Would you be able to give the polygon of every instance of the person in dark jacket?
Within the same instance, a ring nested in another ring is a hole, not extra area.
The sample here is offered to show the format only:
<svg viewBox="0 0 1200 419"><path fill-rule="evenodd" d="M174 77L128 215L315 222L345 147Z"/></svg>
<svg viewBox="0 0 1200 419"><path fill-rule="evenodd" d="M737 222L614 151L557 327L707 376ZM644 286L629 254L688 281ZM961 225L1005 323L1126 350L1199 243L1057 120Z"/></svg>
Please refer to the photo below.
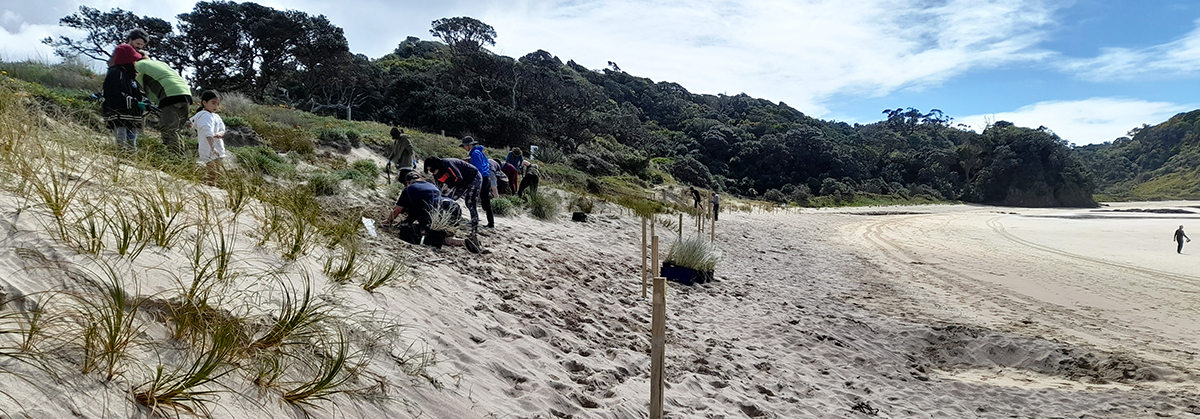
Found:
<svg viewBox="0 0 1200 419"><path fill-rule="evenodd" d="M519 171L524 168L524 153L520 147L513 147L502 166L502 172L505 173L509 180L509 188L514 193L517 191L519 183Z"/></svg>
<svg viewBox="0 0 1200 419"><path fill-rule="evenodd" d="M449 197L454 200L463 199L471 215L471 224L473 233L477 231L479 222L479 217L477 209L483 177L474 166L460 159L454 158L447 158L427 157L424 162L424 170L432 175L435 180L451 189Z"/></svg>
<svg viewBox="0 0 1200 419"><path fill-rule="evenodd" d="M115 50L112 57L113 66L109 67L103 84L104 98L101 111L107 126L114 131L117 145L125 149L136 150L138 136L143 126L143 120L147 103L137 85L135 63L143 57L129 44L121 44Z"/></svg>
<svg viewBox="0 0 1200 419"><path fill-rule="evenodd" d="M1178 243L1177 249L1177 253L1181 253L1184 244L1184 240L1190 243L1190 239L1184 232L1184 228L1181 224L1174 234L1173 240Z"/></svg>
<svg viewBox="0 0 1200 419"><path fill-rule="evenodd" d="M182 153L180 136L190 115L188 108L192 102L192 92L190 87L180 74L163 62L144 58L135 63L135 68L137 72L137 82L159 109L158 128L161 134L164 146L169 150Z"/></svg>
<svg viewBox="0 0 1200 419"><path fill-rule="evenodd" d="M420 243L425 230L429 227L431 221L430 210L434 209L440 202L442 195L440 189L428 182L424 181L419 173L408 172L405 179L406 186L399 196L387 223L391 223L401 214L407 214L404 223L400 226L403 236L412 243Z"/></svg>

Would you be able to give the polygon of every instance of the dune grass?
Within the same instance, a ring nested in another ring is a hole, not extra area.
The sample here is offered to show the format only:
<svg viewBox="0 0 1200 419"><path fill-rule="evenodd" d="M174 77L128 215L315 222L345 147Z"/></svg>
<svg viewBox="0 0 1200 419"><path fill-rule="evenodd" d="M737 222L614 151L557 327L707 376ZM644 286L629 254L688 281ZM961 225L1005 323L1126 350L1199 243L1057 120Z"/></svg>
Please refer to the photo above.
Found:
<svg viewBox="0 0 1200 419"><path fill-rule="evenodd" d="M330 319L329 311L332 306L313 295L311 280L306 276L299 287L287 284L284 280L280 280L282 300L278 313L274 317L266 332L251 342L250 349L258 350L277 347L291 341L303 340L308 341L319 336L321 331L319 327L322 323Z"/></svg>
<svg viewBox="0 0 1200 419"><path fill-rule="evenodd" d="M151 379L135 387L133 391L133 398L137 403L150 409L153 414L167 418L170 413L168 409L211 417L211 413L205 404L212 402L217 391L206 386L234 370L230 365L239 347L240 342L237 331L230 329L219 329L214 331L209 339L209 346L185 369L168 370L162 365L158 366L154 375Z"/></svg>
<svg viewBox="0 0 1200 419"><path fill-rule="evenodd" d="M128 351L142 329L136 319L142 300L127 290L124 283L126 276L132 277L131 273L119 272L118 269L106 263L101 263L102 275L90 275L85 284L85 289L75 295L80 307L82 334L82 359L81 372L87 374L99 370L104 376L104 381L111 381L121 370L121 365L128 355Z"/></svg>

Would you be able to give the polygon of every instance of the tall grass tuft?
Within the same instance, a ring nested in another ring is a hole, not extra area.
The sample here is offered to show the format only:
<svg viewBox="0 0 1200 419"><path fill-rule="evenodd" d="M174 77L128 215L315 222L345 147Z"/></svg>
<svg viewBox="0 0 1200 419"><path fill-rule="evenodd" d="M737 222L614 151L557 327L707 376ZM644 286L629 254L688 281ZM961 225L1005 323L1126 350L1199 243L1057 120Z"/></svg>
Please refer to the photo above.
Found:
<svg viewBox="0 0 1200 419"><path fill-rule="evenodd" d="M552 220L556 218L559 210L557 197L550 194L539 193L530 195L527 203L532 217L542 220Z"/></svg>
<svg viewBox="0 0 1200 419"><path fill-rule="evenodd" d="M136 259L146 247L149 241L149 233L142 208L135 206L133 211L129 210L122 199L111 196L110 201L113 209L106 220L115 240L115 249L118 254L131 260Z"/></svg>
<svg viewBox="0 0 1200 419"><path fill-rule="evenodd" d="M498 216L510 216L516 214L516 209L513 201L508 198L503 197L499 198L495 198L490 201L494 214Z"/></svg>
<svg viewBox="0 0 1200 419"><path fill-rule="evenodd" d="M284 248L283 258L293 260L306 253L311 249L318 230L317 224L321 209L310 191L302 187L294 187L277 193L274 199L274 204L282 208L285 214L283 228L278 232L280 241Z"/></svg>
<svg viewBox="0 0 1200 419"><path fill-rule="evenodd" d="M107 215L103 207L95 205L90 205L82 211L81 216L76 219L74 223L67 225L65 241L82 253L97 255L104 249L105 237L108 233L109 225L106 219Z"/></svg>
<svg viewBox="0 0 1200 419"><path fill-rule="evenodd" d="M237 169L232 169L227 171L219 179L219 184L226 192L226 199L225 206L235 214L239 214L244 209L251 198L257 195L258 187L251 175L243 170Z"/></svg>
<svg viewBox="0 0 1200 419"><path fill-rule="evenodd" d="M720 257L713 245L702 236L695 236L677 241L672 244L664 261L670 262L678 266L686 267L698 271L703 271L705 272L714 270L716 265L719 261Z"/></svg>
<svg viewBox="0 0 1200 419"><path fill-rule="evenodd" d="M204 387L235 369L228 367L240 343L237 331L229 328L223 328L214 331L211 336L209 346L188 368L167 372L163 366L159 365L153 378L133 389L134 399L137 403L150 409L154 415L168 417L167 409L180 410L211 418L211 413L204 404L213 401L215 391Z"/></svg>
<svg viewBox="0 0 1200 419"><path fill-rule="evenodd" d="M442 208L438 207L429 211L431 221L429 228L435 231L442 231L451 232L455 230L461 221L461 213L451 208Z"/></svg>
<svg viewBox="0 0 1200 419"><path fill-rule="evenodd" d="M68 225L66 218L70 205L78 196L87 182L86 178L68 173L64 171L75 166L74 162L69 163L65 152L56 153L43 147L36 147L42 155L36 158L15 160L17 173L28 185L53 217L56 223L59 237L66 238ZM87 166L80 171L86 175L92 173Z"/></svg>

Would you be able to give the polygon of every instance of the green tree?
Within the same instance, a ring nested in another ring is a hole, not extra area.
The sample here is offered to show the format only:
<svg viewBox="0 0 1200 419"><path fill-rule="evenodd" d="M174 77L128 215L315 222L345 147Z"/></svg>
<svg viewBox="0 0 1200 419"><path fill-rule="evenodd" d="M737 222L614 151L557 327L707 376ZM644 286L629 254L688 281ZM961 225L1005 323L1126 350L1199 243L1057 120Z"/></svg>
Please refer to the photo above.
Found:
<svg viewBox="0 0 1200 419"><path fill-rule="evenodd" d="M56 39L48 37L41 42L54 48L56 55L65 58L79 56L85 56L95 60L107 61L117 45L125 42L127 33L133 29L144 29L154 40L162 40L173 31L171 24L160 18L136 15L131 12L116 8L106 12L80 5L79 11L60 19L60 26L77 29L86 33L82 39L60 36ZM165 52L167 45L159 42L150 42L144 50L152 56L158 56Z"/></svg>
<svg viewBox="0 0 1200 419"><path fill-rule="evenodd" d="M451 48L452 52L459 54L477 52L485 45L494 45L497 34L493 27L479 20L469 17L453 17L434 20L430 31L433 36L440 39Z"/></svg>

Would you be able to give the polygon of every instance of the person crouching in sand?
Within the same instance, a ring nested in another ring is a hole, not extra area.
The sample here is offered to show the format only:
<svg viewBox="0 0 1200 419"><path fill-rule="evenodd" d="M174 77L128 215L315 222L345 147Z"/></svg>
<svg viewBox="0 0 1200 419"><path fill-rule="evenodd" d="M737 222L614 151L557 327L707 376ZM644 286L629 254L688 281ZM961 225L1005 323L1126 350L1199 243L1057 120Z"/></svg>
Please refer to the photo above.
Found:
<svg viewBox="0 0 1200 419"><path fill-rule="evenodd" d="M1178 244L1177 249L1177 253L1181 253L1183 247L1184 241L1190 242L1190 238L1184 233L1184 228L1181 224L1174 234L1174 239Z"/></svg>

